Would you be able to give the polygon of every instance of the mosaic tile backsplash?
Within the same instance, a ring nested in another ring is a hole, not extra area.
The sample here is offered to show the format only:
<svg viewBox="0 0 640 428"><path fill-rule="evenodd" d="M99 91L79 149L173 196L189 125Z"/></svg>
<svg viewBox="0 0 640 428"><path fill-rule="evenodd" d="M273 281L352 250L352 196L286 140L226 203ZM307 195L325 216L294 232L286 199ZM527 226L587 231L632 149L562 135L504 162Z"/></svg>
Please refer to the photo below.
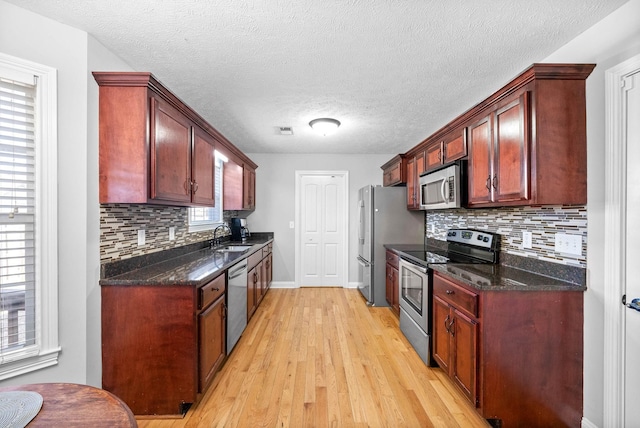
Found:
<svg viewBox="0 0 640 428"><path fill-rule="evenodd" d="M518 256L535 258L552 262L575 266L586 267L587 223L587 211L585 206L547 206L543 207L516 207L489 209L462 209L435 211L428 211L426 215L426 223L425 228L427 237L445 241L448 228L467 228L490 231L501 235L501 251ZM582 236L582 250L580 256L554 253L556 233ZM522 231L532 232L532 249L523 249Z"/></svg>
<svg viewBox="0 0 640 428"><path fill-rule="evenodd" d="M211 230L199 232L188 232L188 209L183 207L175 207L129 204L106 204L100 206L100 255L101 263L111 262L174 248L214 238ZM145 245L138 246L137 232L140 228L146 230ZM237 211L223 211L223 218L228 224L231 217L237 216ZM175 227L175 240L169 240L169 230L171 226ZM219 233L221 237L229 232Z"/></svg>
<svg viewBox="0 0 640 428"><path fill-rule="evenodd" d="M586 267L587 221L586 206L570 207L550 206L552 207L525 207L486 209L465 209L430 211L426 213L426 237L446 241L446 232L449 228L462 227L491 231L502 235L501 251L513 255L538 259L573 266ZM194 232L188 233L187 208L146 205L124 204L107 204L100 207L100 253L101 263L111 262L191 244L212 238L212 231ZM582 236L582 254L578 256L554 253L556 232ZM524 230L532 232L532 249L522 249L522 234ZM146 231L146 244L139 247L137 243L137 232L140 228ZM224 211L224 219L228 223L230 218L238 215L237 211ZM175 226L175 240L169 242L168 233L170 226Z"/></svg>

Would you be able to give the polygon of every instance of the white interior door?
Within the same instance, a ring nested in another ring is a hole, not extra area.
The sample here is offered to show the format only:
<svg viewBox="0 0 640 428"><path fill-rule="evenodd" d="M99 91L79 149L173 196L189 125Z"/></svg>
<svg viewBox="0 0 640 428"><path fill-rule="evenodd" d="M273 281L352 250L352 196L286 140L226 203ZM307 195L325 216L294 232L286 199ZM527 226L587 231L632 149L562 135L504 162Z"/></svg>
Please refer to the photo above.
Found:
<svg viewBox="0 0 640 428"><path fill-rule="evenodd" d="M297 172L296 186L297 190L296 201L298 216L296 263L298 275L296 277L299 286L346 286L346 244L348 211L346 202L347 194L347 172Z"/></svg>
<svg viewBox="0 0 640 428"><path fill-rule="evenodd" d="M640 247L637 242L640 236L636 221L640 206L639 170L640 152L640 54L606 71L606 106L607 116L605 208L604 310L605 314L604 361L604 426L638 427L637 404L640 393L640 337L640 312L622 305L623 295L627 303L640 296Z"/></svg>
<svg viewBox="0 0 640 428"><path fill-rule="evenodd" d="M626 216L627 229L626 248L626 288L625 292L628 304L635 298L640 298L640 237L640 230L636 225L640 208L640 170L638 166L640 162L640 71L625 78L626 100L626 120L627 172L627 193ZM624 336L625 344L624 381L625 389L625 427L640 426L637 406L640 395L640 311L628 308L624 311L625 323L625 332Z"/></svg>

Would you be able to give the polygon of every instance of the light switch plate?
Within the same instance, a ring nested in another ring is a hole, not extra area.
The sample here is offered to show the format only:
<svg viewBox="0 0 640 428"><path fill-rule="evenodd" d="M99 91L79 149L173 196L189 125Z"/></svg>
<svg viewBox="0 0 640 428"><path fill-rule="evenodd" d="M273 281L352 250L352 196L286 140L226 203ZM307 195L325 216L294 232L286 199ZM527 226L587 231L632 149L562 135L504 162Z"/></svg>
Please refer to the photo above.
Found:
<svg viewBox="0 0 640 428"><path fill-rule="evenodd" d="M294 221L290 221L289 224L289 228L292 229L294 228Z"/></svg>
<svg viewBox="0 0 640 428"><path fill-rule="evenodd" d="M142 230L138 230L137 234L138 238L138 246L142 246L145 245L146 236L145 235L145 231L143 228Z"/></svg>
<svg viewBox="0 0 640 428"><path fill-rule="evenodd" d="M169 227L169 240L175 240L175 227Z"/></svg>
<svg viewBox="0 0 640 428"><path fill-rule="evenodd" d="M556 233L555 236L555 252L565 254L580 256L582 255L582 237L583 236L579 235Z"/></svg>
<svg viewBox="0 0 640 428"><path fill-rule="evenodd" d="M531 249L532 247L532 232L527 231L523 231L522 241L523 249Z"/></svg>

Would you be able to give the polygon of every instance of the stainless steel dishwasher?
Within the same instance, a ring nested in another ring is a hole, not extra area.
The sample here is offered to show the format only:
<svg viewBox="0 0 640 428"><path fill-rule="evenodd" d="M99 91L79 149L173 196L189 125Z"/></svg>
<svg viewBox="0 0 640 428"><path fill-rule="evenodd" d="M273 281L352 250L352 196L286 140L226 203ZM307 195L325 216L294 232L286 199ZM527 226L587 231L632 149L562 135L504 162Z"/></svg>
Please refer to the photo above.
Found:
<svg viewBox="0 0 640 428"><path fill-rule="evenodd" d="M247 325L247 261L246 259L231 267L228 272L227 301L227 356L231 352Z"/></svg>

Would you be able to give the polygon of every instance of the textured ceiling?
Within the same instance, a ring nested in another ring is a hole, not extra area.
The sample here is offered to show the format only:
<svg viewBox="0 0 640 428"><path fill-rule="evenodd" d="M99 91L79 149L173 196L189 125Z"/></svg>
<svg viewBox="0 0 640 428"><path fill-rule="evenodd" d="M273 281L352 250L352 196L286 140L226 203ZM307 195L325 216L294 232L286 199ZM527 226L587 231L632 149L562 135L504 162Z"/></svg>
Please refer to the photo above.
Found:
<svg viewBox="0 0 640 428"><path fill-rule="evenodd" d="M538 62L623 4L627 0L405 0L173 0L7 0L16 5L88 32L137 71L150 71L237 146L247 153L404 153L464 111L494 92L534 62ZM343 122L337 134L317 137L307 123L317 117L333 117ZM276 130L280 126L293 126L294 136L283 136Z"/></svg>

